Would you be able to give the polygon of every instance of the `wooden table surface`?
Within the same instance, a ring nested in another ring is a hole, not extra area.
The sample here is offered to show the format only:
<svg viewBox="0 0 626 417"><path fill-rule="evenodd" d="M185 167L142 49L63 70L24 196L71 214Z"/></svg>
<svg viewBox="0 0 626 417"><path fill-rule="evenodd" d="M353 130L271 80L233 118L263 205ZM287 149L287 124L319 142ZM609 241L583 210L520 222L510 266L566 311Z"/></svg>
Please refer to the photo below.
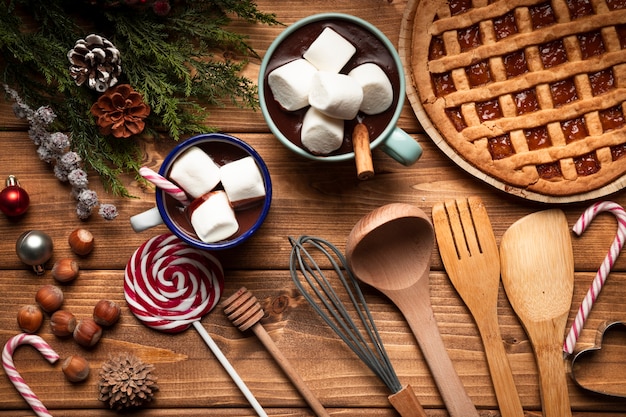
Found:
<svg viewBox="0 0 626 417"><path fill-rule="evenodd" d="M129 217L154 206L154 191L140 187L131 176L123 178L134 199L117 198L104 192L95 174L89 179L102 201L116 204L121 215L110 223L95 215L83 223L76 217L69 187L55 179L49 166L38 159L23 122L12 115L11 103L0 101L0 176L16 175L32 199L28 213L18 220L0 216L0 285L4 299L0 303L0 344L19 333L15 315L20 306L33 303L38 287L55 282L49 271L55 260L72 255L66 241L71 230L85 226L95 235L96 248L89 256L78 259L81 270L78 280L63 287L66 308L80 318L89 316L95 303L104 297L122 304L122 320L105 334L98 345L90 350L51 334L47 317L39 333L63 358L80 353L90 361L91 375L84 384L67 383L58 364L50 365L32 348L22 347L14 355L17 368L54 416L82 417L115 415L97 399L98 373L103 362L118 353L129 352L154 365L160 389L149 407L134 413L138 416L254 416L254 411L194 329L175 335L162 334L145 327L130 313L123 296L124 266L137 247L151 237L168 231L162 226L137 234L130 228ZM216 253L226 270L225 297L245 285L260 301L267 314L262 323L279 348L333 416L397 416L388 401L389 391L312 310L295 289L288 270L290 250L289 236L311 235L325 238L343 250L350 230L363 215L386 203L402 202L416 205L430 215L433 204L447 199L478 195L485 201L498 243L506 229L521 216L555 206L522 200L494 189L457 168L429 139L420 137L421 127L407 103L398 124L420 141L424 151L421 160L411 167L401 166L379 150L374 151L375 178L359 182L352 162L325 165L298 157L280 145L267 128L260 112L230 108L211 110L206 122L242 139L256 148L268 164L273 183L273 203L265 224L253 238L238 248ZM435 315L447 352L480 416L499 416L483 347L475 323L445 274L437 247L432 254L430 290ZM241 332L226 319L221 303L201 322L270 416L295 416L314 415L254 334ZM364 291L392 362L403 384L411 384L429 416L448 415L414 338L400 312L383 295L368 287ZM357 0L281 1L259 0L259 9L276 13L279 20L287 25L314 13L332 11L350 13L373 23L397 45L406 0ZM501 332L524 410L529 417L542 415L537 370L531 346L501 287L498 309ZM576 275L573 301L568 320L568 329L577 309L614 238L617 224L612 214L601 214L582 237L572 236ZM620 257L591 313L577 345L577 350L591 347L602 322L626 320L626 258ZM15 242L23 231L41 229L52 236L56 248L43 276L38 277L16 257ZM567 378L573 416L617 416L626 414L626 400L591 394ZM0 378L0 416L14 417L34 415L4 374ZM262 57L271 42L284 28L238 23L235 29L250 36L250 43ZM145 143L145 164L157 168L173 143ZM565 211L570 227L591 202L558 206ZM261 62L253 59L244 72L255 80ZM621 192L606 198L626 205L626 195ZM624 359L607 367L623 367Z"/></svg>

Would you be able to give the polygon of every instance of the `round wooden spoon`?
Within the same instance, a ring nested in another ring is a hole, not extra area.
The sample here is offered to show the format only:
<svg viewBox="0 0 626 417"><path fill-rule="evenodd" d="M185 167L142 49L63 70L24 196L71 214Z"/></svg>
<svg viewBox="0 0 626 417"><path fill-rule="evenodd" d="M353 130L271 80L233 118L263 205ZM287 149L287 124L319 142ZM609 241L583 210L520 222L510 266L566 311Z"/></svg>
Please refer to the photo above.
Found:
<svg viewBox="0 0 626 417"><path fill-rule="evenodd" d="M571 410L567 387L566 369L562 351L567 318L570 310L574 284L574 263L569 228L563 210L553 209L530 214L515 222L502 236L500 250L502 282L508 298L527 333L534 350L537 362L544 417L564 417L571 416Z"/></svg>
<svg viewBox="0 0 626 417"><path fill-rule="evenodd" d="M401 311L415 336L448 411L451 417L478 417L478 413L463 386L448 355L434 316L430 299L429 284L430 263L434 245L434 233L432 224L425 213L417 207L407 204L395 203L380 207L362 218L353 228L346 243L346 253L348 264L357 278L385 294Z"/></svg>

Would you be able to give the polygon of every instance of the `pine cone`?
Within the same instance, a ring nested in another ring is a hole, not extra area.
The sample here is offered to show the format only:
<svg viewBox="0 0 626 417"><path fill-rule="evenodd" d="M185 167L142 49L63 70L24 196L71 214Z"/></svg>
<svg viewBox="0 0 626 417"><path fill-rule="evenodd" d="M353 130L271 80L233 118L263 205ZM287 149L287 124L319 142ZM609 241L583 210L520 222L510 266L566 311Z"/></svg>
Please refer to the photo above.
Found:
<svg viewBox="0 0 626 417"><path fill-rule="evenodd" d="M119 50L109 41L105 38L95 34L91 34L84 39L79 39L76 43L73 49L69 51L67 55L71 65L69 69L72 77L77 85L80 86L87 82L88 87L99 92L103 92L118 83L117 77L121 74L121 60Z"/></svg>
<svg viewBox="0 0 626 417"><path fill-rule="evenodd" d="M112 134L115 138L126 138L132 135L141 133L144 129L145 125L144 119L150 114L150 109L148 105L143 102L143 97L128 84L122 84L108 90L103 94L91 108L91 113L98 118L96 122L100 129L100 132L104 135Z"/></svg>
<svg viewBox="0 0 626 417"><path fill-rule="evenodd" d="M111 359L103 364L100 373L100 380L98 384L99 394L99 400L108 403L109 407L117 411L135 407L139 407L152 400L153 395L158 389L156 382L157 378L152 375L153 365L144 363L138 358L131 354L123 354L119 356Z"/></svg>

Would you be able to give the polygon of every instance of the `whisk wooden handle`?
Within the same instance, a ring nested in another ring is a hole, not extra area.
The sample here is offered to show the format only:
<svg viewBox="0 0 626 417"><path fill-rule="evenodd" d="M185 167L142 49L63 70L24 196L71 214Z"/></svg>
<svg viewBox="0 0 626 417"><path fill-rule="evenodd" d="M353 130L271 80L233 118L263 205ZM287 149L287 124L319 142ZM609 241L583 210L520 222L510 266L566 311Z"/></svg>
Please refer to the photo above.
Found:
<svg viewBox="0 0 626 417"><path fill-rule="evenodd" d="M224 312L232 323L242 331L250 329L262 343L309 405L316 415L322 417L329 417L329 415L317 398L275 344L265 329L259 322L264 315L264 313L256 298L243 286L235 293L225 301Z"/></svg>
<svg viewBox="0 0 626 417"><path fill-rule="evenodd" d="M399 391L389 396L388 399L390 403L402 417L427 417L427 416L410 385L406 385Z"/></svg>

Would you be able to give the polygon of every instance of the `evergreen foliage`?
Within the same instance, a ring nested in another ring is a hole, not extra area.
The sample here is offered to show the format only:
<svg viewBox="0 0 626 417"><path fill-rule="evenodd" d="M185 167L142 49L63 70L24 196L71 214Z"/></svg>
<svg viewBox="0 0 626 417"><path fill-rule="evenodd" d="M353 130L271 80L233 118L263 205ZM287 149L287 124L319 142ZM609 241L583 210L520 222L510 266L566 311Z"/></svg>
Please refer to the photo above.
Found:
<svg viewBox="0 0 626 417"><path fill-rule="evenodd" d="M117 195L129 196L118 176L124 171L137 171L141 163L140 146L134 141L101 136L89 109L100 95L84 86L77 87L69 74L67 54L77 41L94 32L108 39L120 50L123 70L119 83L127 83L144 96L152 111L144 134L156 135L163 132L176 141L187 135L214 130L204 124L208 111L204 106L221 106L228 101L240 107L257 109L258 105L256 84L240 74L247 56L254 54L245 37L227 28L234 17L253 24L278 24L274 15L259 11L253 0L180 0L171 2L171 10L163 17L148 7L136 7L131 4L150 2L79 0L9 0L0 2L0 81L18 91L23 100L35 108L42 105L50 105L57 115L56 129L70 132L72 147L101 178L106 187ZM244 60L232 59L242 55Z"/></svg>

